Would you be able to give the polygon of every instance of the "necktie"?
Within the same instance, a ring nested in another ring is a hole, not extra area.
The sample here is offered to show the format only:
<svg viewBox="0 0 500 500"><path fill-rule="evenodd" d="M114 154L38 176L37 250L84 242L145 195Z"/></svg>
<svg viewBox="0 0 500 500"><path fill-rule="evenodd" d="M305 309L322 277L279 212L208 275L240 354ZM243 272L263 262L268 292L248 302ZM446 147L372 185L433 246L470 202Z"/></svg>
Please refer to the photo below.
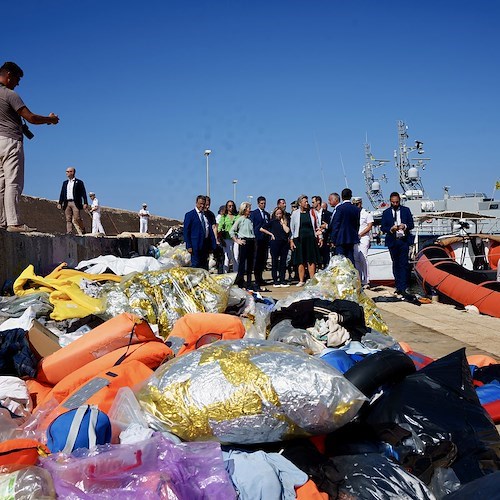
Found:
<svg viewBox="0 0 500 500"><path fill-rule="evenodd" d="M200 213L200 220L204 231L205 237L205 238L208 237L208 233L206 221L204 214L201 211Z"/></svg>

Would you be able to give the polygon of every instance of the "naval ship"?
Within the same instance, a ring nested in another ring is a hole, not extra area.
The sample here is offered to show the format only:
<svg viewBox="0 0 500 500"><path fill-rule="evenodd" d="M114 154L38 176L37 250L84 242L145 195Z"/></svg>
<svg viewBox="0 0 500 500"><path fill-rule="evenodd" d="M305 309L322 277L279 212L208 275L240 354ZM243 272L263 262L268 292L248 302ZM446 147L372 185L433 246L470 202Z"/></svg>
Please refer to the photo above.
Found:
<svg viewBox="0 0 500 500"><path fill-rule="evenodd" d="M483 193L475 193L459 195L451 195L449 186L444 187L444 195L442 199L433 200L426 196L420 173L425 167L430 158L424 158L423 142L416 140L412 146L408 144L408 126L402 121L398 121L398 149L394 151L394 162L399 178L401 202L411 210L415 220L416 234L421 242L442 235L454 233L461 229L467 229L475 233L500 234L500 201L488 197ZM372 155L370 144L365 143L365 164L363 168L367 196L374 209L373 213L375 222L379 221L383 210L389 206L389 202L384 197L381 186L382 181L387 181L385 174L375 177L375 170L389 162L391 160L377 159ZM498 180L495 188L500 189Z"/></svg>

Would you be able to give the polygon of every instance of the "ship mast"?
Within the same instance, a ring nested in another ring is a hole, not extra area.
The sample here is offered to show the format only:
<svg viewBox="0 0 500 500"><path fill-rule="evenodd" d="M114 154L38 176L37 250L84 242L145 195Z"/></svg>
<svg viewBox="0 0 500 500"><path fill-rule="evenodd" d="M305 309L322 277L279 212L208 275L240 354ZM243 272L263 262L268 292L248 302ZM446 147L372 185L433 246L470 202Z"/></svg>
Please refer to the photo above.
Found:
<svg viewBox="0 0 500 500"><path fill-rule="evenodd" d="M430 160L430 158L421 158L415 159L408 157L411 152L415 151L420 155L424 153L423 146L423 142L416 140L414 146L407 146L406 141L408 138L408 126L402 121L398 121L398 150L394 151L395 166L399 174L399 180L403 193L407 199L418 199L424 197L424 189L418 168L425 169L425 162Z"/></svg>
<svg viewBox="0 0 500 500"><path fill-rule="evenodd" d="M365 164L362 172L364 176L366 188L366 193L374 209L378 209L386 205L382 192L380 184L380 180L387 182L387 178L384 173L380 179L375 178L373 171L378 168L389 162L389 160L384 160L376 159L372 156L370 143L365 143Z"/></svg>

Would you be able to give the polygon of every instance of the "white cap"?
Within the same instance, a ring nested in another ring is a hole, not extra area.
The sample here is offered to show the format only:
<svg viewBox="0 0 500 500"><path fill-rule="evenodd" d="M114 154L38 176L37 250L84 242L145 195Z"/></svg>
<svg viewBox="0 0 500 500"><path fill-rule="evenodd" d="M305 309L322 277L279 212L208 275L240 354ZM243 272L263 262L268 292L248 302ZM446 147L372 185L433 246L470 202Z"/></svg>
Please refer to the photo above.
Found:
<svg viewBox="0 0 500 500"><path fill-rule="evenodd" d="M143 203L142 206L147 206L147 204L145 203Z"/></svg>
<svg viewBox="0 0 500 500"><path fill-rule="evenodd" d="M89 192L89 196L95 196L95 193L93 192Z"/></svg>

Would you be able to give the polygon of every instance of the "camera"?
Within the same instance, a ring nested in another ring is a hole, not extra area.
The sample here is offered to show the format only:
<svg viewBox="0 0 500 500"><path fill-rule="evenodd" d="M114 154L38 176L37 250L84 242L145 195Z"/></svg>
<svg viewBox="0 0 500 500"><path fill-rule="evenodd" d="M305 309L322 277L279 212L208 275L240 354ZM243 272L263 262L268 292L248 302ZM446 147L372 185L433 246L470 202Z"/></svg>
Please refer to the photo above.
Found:
<svg viewBox="0 0 500 500"><path fill-rule="evenodd" d="M35 135L31 132L26 123L23 123L22 128L22 132L30 141L34 136Z"/></svg>

